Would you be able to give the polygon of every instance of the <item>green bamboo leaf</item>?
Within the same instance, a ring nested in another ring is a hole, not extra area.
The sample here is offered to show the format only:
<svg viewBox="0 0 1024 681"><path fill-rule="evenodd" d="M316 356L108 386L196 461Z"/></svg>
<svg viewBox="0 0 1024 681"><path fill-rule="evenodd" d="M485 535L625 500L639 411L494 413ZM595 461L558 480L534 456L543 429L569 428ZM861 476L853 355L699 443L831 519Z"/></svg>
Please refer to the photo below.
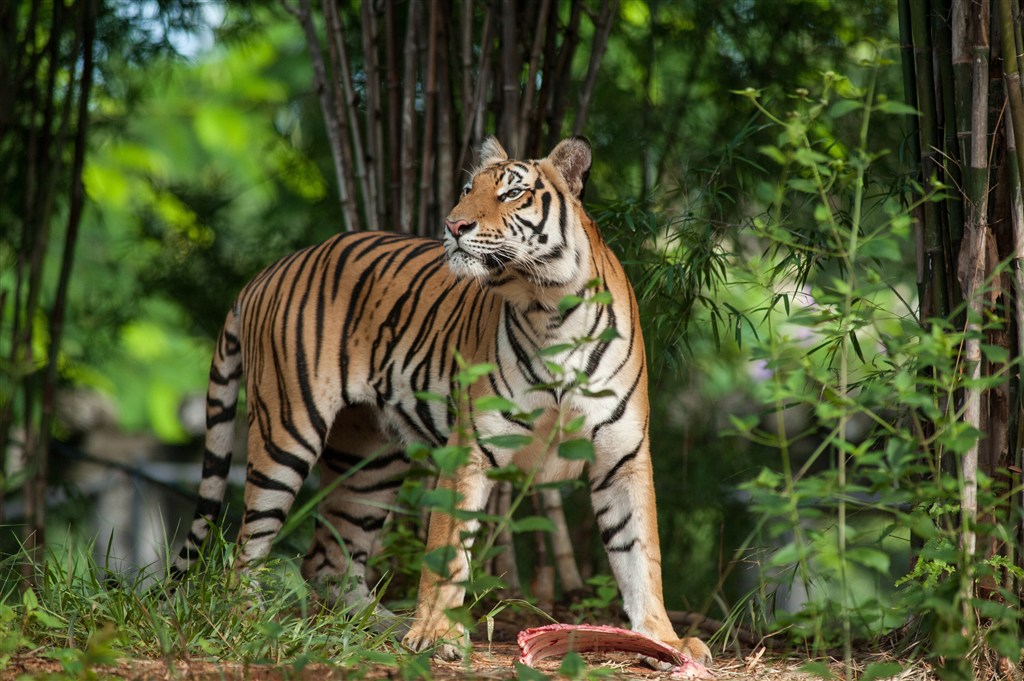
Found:
<svg viewBox="0 0 1024 681"><path fill-rule="evenodd" d="M860 546L849 548L846 552L846 557L851 561L875 571L881 575L887 575L890 567L890 559L888 554L876 548Z"/></svg>
<svg viewBox="0 0 1024 681"><path fill-rule="evenodd" d="M480 439L481 444L489 445L505 449L518 449L529 445L533 440L532 436L517 434L506 434Z"/></svg>
<svg viewBox="0 0 1024 681"><path fill-rule="evenodd" d="M864 105L861 101L855 100L839 100L831 107L830 112L833 118L838 118L854 111L862 109Z"/></svg>
<svg viewBox="0 0 1024 681"><path fill-rule="evenodd" d="M893 662L885 662L883 663L874 663L867 666L860 677L860 681L875 681L879 679L887 679L895 677L899 675L904 671L900 664ZM1019 654L1019 645L1016 650Z"/></svg>
<svg viewBox="0 0 1024 681"><path fill-rule="evenodd" d="M570 343L560 343L541 349L538 354L543 357L552 356L572 350L575 346Z"/></svg>
<svg viewBox="0 0 1024 681"><path fill-rule="evenodd" d="M561 442L558 448L558 457L569 460L584 460L591 463L595 460L595 452L592 441L585 439L574 439Z"/></svg>
<svg viewBox="0 0 1024 681"><path fill-rule="evenodd" d="M474 407L477 411L484 412L496 411L499 412L515 412L519 411L518 407L515 403L508 399L497 395L487 395L476 399L473 403Z"/></svg>
<svg viewBox="0 0 1024 681"><path fill-rule="evenodd" d="M430 571L446 579L450 577L450 570L449 566L455 555L455 547L451 546L443 546L428 552L424 554L423 563Z"/></svg>
<svg viewBox="0 0 1024 681"><path fill-rule="evenodd" d="M850 341L855 353L862 363L867 363L867 362L863 353L857 336L856 331L852 330L849 333Z"/></svg>
<svg viewBox="0 0 1024 681"><path fill-rule="evenodd" d="M579 296L573 295L569 295L562 298L559 302L558 307L560 314L564 315L570 310L581 304L584 300Z"/></svg>
<svg viewBox="0 0 1024 681"><path fill-rule="evenodd" d="M918 110L901 102L888 100L875 107L875 110L887 114L920 116L922 114Z"/></svg>

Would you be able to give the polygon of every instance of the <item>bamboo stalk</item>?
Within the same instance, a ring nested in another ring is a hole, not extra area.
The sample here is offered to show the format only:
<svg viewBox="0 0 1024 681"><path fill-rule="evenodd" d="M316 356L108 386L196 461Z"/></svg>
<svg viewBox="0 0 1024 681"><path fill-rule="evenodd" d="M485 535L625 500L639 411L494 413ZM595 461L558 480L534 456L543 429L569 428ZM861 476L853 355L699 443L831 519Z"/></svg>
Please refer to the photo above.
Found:
<svg viewBox="0 0 1024 681"><path fill-rule="evenodd" d="M401 166L401 124L402 110L401 75L399 71L397 51L398 37L394 3L385 1L385 58L387 77L388 160L386 176L390 178L388 198L384 203L387 216L384 224L401 227L400 215L398 207L401 195L401 176L399 171Z"/></svg>
<svg viewBox="0 0 1024 681"><path fill-rule="evenodd" d="M579 28L583 7L582 0L573 0L571 7L570 19L564 33L562 43L558 51L558 57L554 72L553 83L567 83L570 77L573 58L579 43ZM568 104L569 94L569 88L554 86L543 90L551 95L547 119L548 129L547 148L552 149L562 137L562 124Z"/></svg>
<svg viewBox="0 0 1024 681"><path fill-rule="evenodd" d="M932 23L935 47L935 58L938 74L938 86L941 105L941 128L943 144L941 155L941 182L946 186L963 187L962 159L967 158L960 146L959 131L968 129L969 119L959 120L957 116L956 97L956 79L953 62L953 37L950 23L946 18L952 12L947 0L933 0ZM938 230L943 257L943 273L956 272L954 258L962 238L965 219L963 200L952 193L947 199L937 204ZM944 276L944 296L949 301L961 300L962 294L957 285L955 276Z"/></svg>
<svg viewBox="0 0 1024 681"><path fill-rule="evenodd" d="M475 112L473 105L473 81L472 77L473 57L473 46L474 4L473 0L465 0L462 4L462 11L460 17L460 36L462 80L460 98L463 103L462 114L462 124L464 130L472 127L471 122ZM481 52L486 52L489 48L488 43L481 41ZM489 18L489 8L487 14Z"/></svg>
<svg viewBox="0 0 1024 681"><path fill-rule="evenodd" d="M326 26L326 37L334 78L332 83L340 133L339 137L344 165L353 172L346 173L347 190L351 197L361 196L364 202L372 198L367 181L361 133L358 119L357 104L351 81L350 68L344 40L344 29L335 0L322 0L322 4ZM357 229L365 225L371 229L376 229L375 212L369 207L364 212L364 219L353 224L353 228ZM358 182L359 194L355 194ZM353 204L358 207L358 199Z"/></svg>
<svg viewBox="0 0 1024 681"><path fill-rule="evenodd" d="M966 295L968 308L967 335L963 357L964 373L970 380L977 381L981 374L981 320L984 303L983 287L986 275L986 241L988 226L988 0L980 0L973 27L973 88L970 151L970 180L967 186L970 218L966 241L962 244L958 275ZM961 505L963 520L962 547L969 556L976 551L976 537L973 526L977 515L977 477L979 444L977 440L964 454L961 463L962 498ZM965 387L963 422L981 431L981 390L976 384Z"/></svg>
<svg viewBox="0 0 1024 681"><path fill-rule="evenodd" d="M401 144L399 212L399 229L404 232L413 232L413 221L416 139L415 122L416 54L419 16L422 0L412 0L407 18L404 60L401 118Z"/></svg>
<svg viewBox="0 0 1024 681"><path fill-rule="evenodd" d="M424 102L424 129L420 160L419 204L417 214L417 233L422 235L426 233L428 207L433 194L431 189L434 185L435 170L434 161L438 88L437 64L438 60L438 25L440 9L438 0L431 0L428 22L428 42L426 82Z"/></svg>
<svg viewBox="0 0 1024 681"><path fill-rule="evenodd" d="M1012 133L1008 138L1012 139L1014 150L1013 157L1017 171L1018 177L1024 177L1024 98L1022 94L1018 58L1018 48L1015 38L1015 25L1010 0L998 0L1002 39L1002 50L1004 62L1004 84L1009 109Z"/></svg>
<svg viewBox="0 0 1024 681"><path fill-rule="evenodd" d="M543 503L544 515L550 519L554 525L555 529L551 534L553 558L562 587L565 592L581 591L585 586L577 564L568 527L565 516L561 493L558 489L546 488L539 491L539 497Z"/></svg>
<svg viewBox="0 0 1024 681"><path fill-rule="evenodd" d="M573 134L578 135L583 133L597 77L607 44L614 18L617 14L619 0L604 0L595 28L595 34L591 48L587 74L580 92L579 101L573 126Z"/></svg>
<svg viewBox="0 0 1024 681"><path fill-rule="evenodd" d="M529 130L533 112L532 110L537 84L537 74L540 67L540 60L548 31L549 17L552 4L551 0L542 0L535 25L534 41L531 48L527 78L522 98L519 119L518 141L522 148L522 153L528 156L536 155L536 151L529 149L530 140Z"/></svg>
<svg viewBox="0 0 1024 681"><path fill-rule="evenodd" d="M941 146L936 118L937 114L933 85L935 80L932 61L932 43L928 23L928 6L925 0L912 0L910 4L912 41L914 46L918 108L921 112L920 167L925 196L931 194L934 188L932 178L940 176L941 168L937 154ZM926 319L936 316L944 316L948 313L950 304L945 294L947 273L943 263L940 214L936 202L929 201L924 204L923 240L925 257L924 280L920 291L922 303L921 318Z"/></svg>
<svg viewBox="0 0 1024 681"><path fill-rule="evenodd" d="M438 23L439 41L443 47L438 54L438 98L436 102L437 116L437 190L434 197L440 209L439 214L428 216L428 232L432 234L440 232L441 218L455 202L457 196L454 157L453 120L453 100L450 74L449 53L450 37L448 31L449 21L442 15ZM442 3L441 9L442 13L446 4Z"/></svg>
<svg viewBox="0 0 1024 681"><path fill-rule="evenodd" d="M369 194L366 198L368 216L372 214L374 219L369 223L369 229L378 229L388 224L384 198L385 188L382 110L379 57L379 42L378 25L373 2L363 2L361 6L360 13L362 29L363 50L366 78L366 161Z"/></svg>
<svg viewBox="0 0 1024 681"><path fill-rule="evenodd" d="M1020 101L1019 46L1018 26L1015 21L1009 0L1000 0L999 6L1004 62L1004 83L1010 114L1004 118L1007 142L1007 153L1015 161L1008 164L1010 207L1010 214L1013 238L1012 272L1014 285L1014 320L1017 344L1017 358L1024 357L1024 198L1022 194L1021 180L1024 175L1024 145L1019 114L1023 107ZM1021 383L1016 380L1016 398L1011 404L1011 427L1009 431L1011 457L1010 463L1019 467L1024 463L1024 451L1021 440ZM1018 525L1018 540L1024 540L1024 525ZM1018 504L1024 506L1024 489L1018 494Z"/></svg>
<svg viewBox="0 0 1024 681"><path fill-rule="evenodd" d="M519 130L519 103L520 85L519 78L521 63L517 50L518 41L516 17L516 0L502 0L502 36L500 45L501 51L502 94L500 119L498 127L504 145L514 157L522 154L521 141L518 136Z"/></svg>
<svg viewBox="0 0 1024 681"><path fill-rule="evenodd" d="M354 230L358 224L358 218L353 202L352 193L349 189L350 182L345 166L342 149L342 133L331 89L328 85L325 63L313 22L308 0L299 0L299 8L294 7L283 1L284 7L298 20L304 31L312 64L314 87L317 93L332 153L343 220L343 230L348 231Z"/></svg>
<svg viewBox="0 0 1024 681"><path fill-rule="evenodd" d="M481 49L481 59L478 71L478 78L473 91L472 101L467 111L456 169L457 173L466 171L473 140L482 140L486 93L489 87L490 59L492 51L490 43L493 39L493 13L490 6L485 14L482 32Z"/></svg>

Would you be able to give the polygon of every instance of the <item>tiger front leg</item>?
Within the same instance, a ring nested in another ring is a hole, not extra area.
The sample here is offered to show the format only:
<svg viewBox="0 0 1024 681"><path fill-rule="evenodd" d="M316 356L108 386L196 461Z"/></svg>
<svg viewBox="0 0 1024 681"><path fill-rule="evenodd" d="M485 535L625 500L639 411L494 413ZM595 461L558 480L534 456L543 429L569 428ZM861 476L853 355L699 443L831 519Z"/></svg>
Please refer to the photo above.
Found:
<svg viewBox="0 0 1024 681"><path fill-rule="evenodd" d="M452 555L441 575L431 569L425 559L422 570L414 620L402 643L413 652L421 652L436 646L435 657L448 661L462 659L467 635L463 626L450 620L446 611L459 607L464 603L466 581L470 578L469 554L479 522L475 520L465 520L437 508L430 513L426 555L444 555L440 552L450 551ZM480 452L474 449L470 455L470 461L451 475L440 475L437 488L455 491L455 508L459 511L479 512L483 509L493 484L484 473L486 464Z"/></svg>
<svg viewBox="0 0 1024 681"><path fill-rule="evenodd" d="M701 664L711 663L711 652L699 638L679 638L669 621L664 603L661 555L658 531L652 466L646 429L632 427L628 415L619 424L612 424L595 436L596 458L590 470L590 479L593 509L612 570L623 598L623 605L633 630L663 641Z"/></svg>

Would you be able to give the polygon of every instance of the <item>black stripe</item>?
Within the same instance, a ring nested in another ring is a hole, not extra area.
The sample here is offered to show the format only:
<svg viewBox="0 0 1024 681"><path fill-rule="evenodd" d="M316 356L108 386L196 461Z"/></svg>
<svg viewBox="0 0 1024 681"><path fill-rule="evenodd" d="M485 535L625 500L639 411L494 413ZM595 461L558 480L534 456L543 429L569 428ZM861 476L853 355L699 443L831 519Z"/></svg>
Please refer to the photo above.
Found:
<svg viewBox="0 0 1024 681"><path fill-rule="evenodd" d="M616 407L609 418L594 427L592 434L592 438L596 439L599 430L605 426L615 422L622 417L625 411L626 407L638 385L643 372L642 369L637 374L635 379L627 393Z"/></svg>
<svg viewBox="0 0 1024 681"><path fill-rule="evenodd" d="M214 518L219 514L222 501L219 499L212 499L201 496L198 501L195 516L196 519L205 517Z"/></svg>
<svg viewBox="0 0 1024 681"><path fill-rule="evenodd" d="M392 489L396 489L402 485L403 481L403 477L390 477L372 484L358 486L356 485L346 485L346 488L352 492L361 494L370 493Z"/></svg>
<svg viewBox="0 0 1024 681"><path fill-rule="evenodd" d="M368 532L378 530L383 527L387 516L373 516L369 515L365 516L357 517L343 511L333 509L329 509L327 513L332 516L343 520Z"/></svg>
<svg viewBox="0 0 1024 681"><path fill-rule="evenodd" d="M631 551L634 546L636 542L635 537L626 544L618 546L606 548L607 552L612 553L627 552Z"/></svg>
<svg viewBox="0 0 1024 681"><path fill-rule="evenodd" d="M614 477L623 466L628 462L636 458L643 443L642 439L641 442L632 452L621 457L605 476L600 484L592 490L596 492L604 490L611 486Z"/></svg>
<svg viewBox="0 0 1024 681"><path fill-rule="evenodd" d="M255 468L250 467L247 473L247 483L265 490L286 492L293 496L298 492L294 489L282 481L272 478Z"/></svg>
<svg viewBox="0 0 1024 681"><path fill-rule="evenodd" d="M601 533L602 542L606 545L614 538L614 536L624 529L631 519L631 514L627 514L622 520L621 522L616 525L605 528Z"/></svg>
<svg viewBox="0 0 1024 681"><path fill-rule="evenodd" d="M215 477L226 478L230 472L231 454L229 451L224 457L219 455L206 448L204 452L202 468L202 478Z"/></svg>
<svg viewBox="0 0 1024 681"><path fill-rule="evenodd" d="M210 415L208 414L206 420L206 426L208 430L219 424L231 422L235 419L237 411L237 403L233 404L229 406L225 406L222 401L214 399L207 398L207 406L219 407L221 409L220 413Z"/></svg>
<svg viewBox="0 0 1024 681"><path fill-rule="evenodd" d="M282 523L284 522L286 514L284 510L279 508L272 508L264 510L247 510L244 517L245 523L250 523L262 520L269 519L276 520Z"/></svg>

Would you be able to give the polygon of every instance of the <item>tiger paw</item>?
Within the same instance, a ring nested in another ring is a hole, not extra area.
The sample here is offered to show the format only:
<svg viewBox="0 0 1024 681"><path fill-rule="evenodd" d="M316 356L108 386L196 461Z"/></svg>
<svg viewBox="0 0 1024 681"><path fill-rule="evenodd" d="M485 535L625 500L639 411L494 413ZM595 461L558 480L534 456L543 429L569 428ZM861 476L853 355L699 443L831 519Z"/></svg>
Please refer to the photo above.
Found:
<svg viewBox="0 0 1024 681"><path fill-rule="evenodd" d="M414 652L423 652L434 648L433 657L440 660L449 661L458 661L464 657L464 649L468 641L464 627L460 625L450 625L446 620L443 624L419 623L413 625L407 634L403 637L402 642L405 647Z"/></svg>
<svg viewBox="0 0 1024 681"><path fill-rule="evenodd" d="M681 652L692 660L706 666L711 664L712 660L712 655L707 645L697 637L688 637L667 643Z"/></svg>

